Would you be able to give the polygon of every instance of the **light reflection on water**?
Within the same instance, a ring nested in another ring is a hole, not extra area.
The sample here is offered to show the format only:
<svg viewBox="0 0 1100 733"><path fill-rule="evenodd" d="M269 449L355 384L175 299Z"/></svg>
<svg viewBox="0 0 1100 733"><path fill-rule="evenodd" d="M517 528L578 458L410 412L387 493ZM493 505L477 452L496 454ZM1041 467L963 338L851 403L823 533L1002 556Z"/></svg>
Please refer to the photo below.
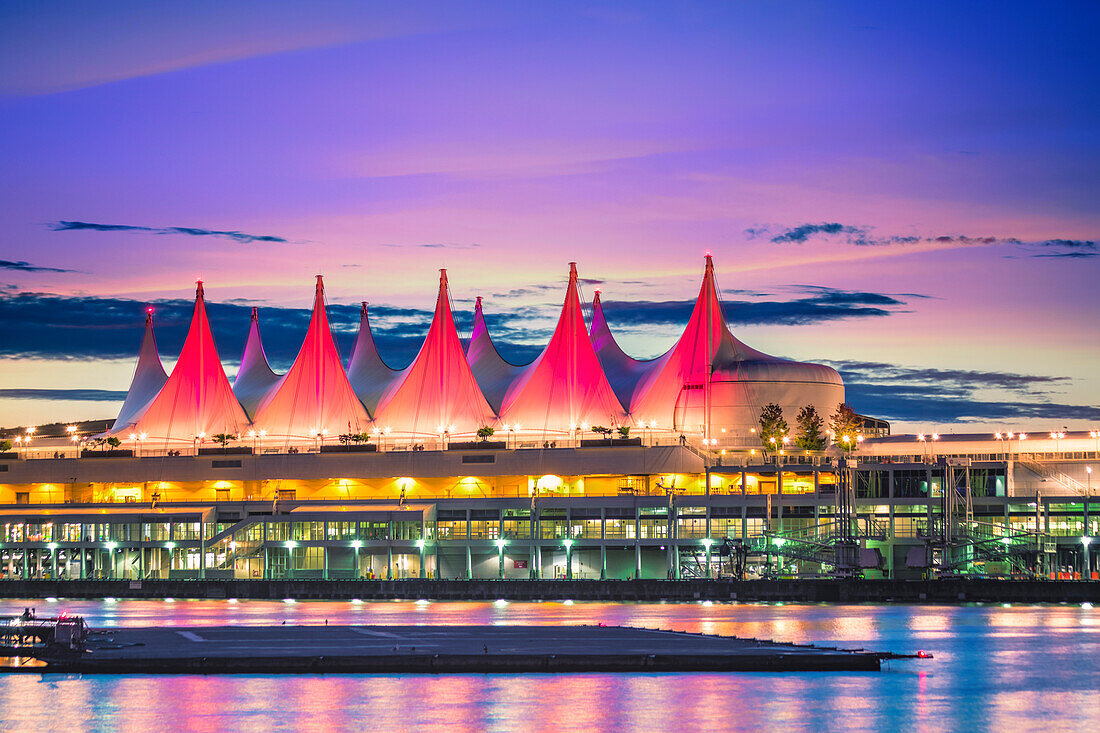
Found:
<svg viewBox="0 0 1100 733"><path fill-rule="evenodd" d="M174 601L0 601L0 615L17 614L30 604L43 616L63 611L84 616L92 626L313 624L619 624L906 652L929 649L937 658L924 662L892 662L883 673L547 675L539 676L471 675L130 676L0 675L0 730L180 730L203 731L340 730L430 728L441 730L754 730L1023 730L1096 729L1100 722L1100 627L1097 608L1073 606L855 606L736 604L667 604L438 602L206 601L178 599Z"/></svg>

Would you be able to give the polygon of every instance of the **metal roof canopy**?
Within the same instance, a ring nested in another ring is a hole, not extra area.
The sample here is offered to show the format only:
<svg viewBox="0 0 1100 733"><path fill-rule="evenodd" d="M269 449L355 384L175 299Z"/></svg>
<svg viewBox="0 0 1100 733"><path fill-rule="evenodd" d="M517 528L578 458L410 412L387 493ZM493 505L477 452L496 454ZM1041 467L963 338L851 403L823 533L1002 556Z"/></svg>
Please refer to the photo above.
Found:
<svg viewBox="0 0 1100 733"><path fill-rule="evenodd" d="M23 505L8 505L0 508L0 523L9 518L15 518L23 522L33 522L39 519L51 522L96 523L127 523L138 522L159 523L185 517L191 517L204 522L212 521L215 506L150 508L146 506L113 506L109 508L60 508L56 509L42 508L36 509Z"/></svg>
<svg viewBox="0 0 1100 733"><path fill-rule="evenodd" d="M292 509L287 513L292 520L341 521L345 520L350 521L430 521L436 518L436 504L344 504L324 506L299 506Z"/></svg>

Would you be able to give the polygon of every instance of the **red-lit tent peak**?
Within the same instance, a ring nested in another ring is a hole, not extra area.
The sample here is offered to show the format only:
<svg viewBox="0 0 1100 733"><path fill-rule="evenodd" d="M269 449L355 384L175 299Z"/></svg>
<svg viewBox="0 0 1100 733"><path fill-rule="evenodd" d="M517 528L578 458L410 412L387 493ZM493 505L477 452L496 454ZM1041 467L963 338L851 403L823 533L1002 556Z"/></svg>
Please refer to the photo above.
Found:
<svg viewBox="0 0 1100 733"><path fill-rule="evenodd" d="M638 384L631 409L632 414L644 420L652 417L690 409L701 413L701 407L693 403L687 407L685 400L691 401L701 393L714 370L748 361L783 361L750 348L734 338L726 323L715 281L713 258L708 253L705 257L705 268L699 292L689 321L681 337L670 351L657 359L642 381ZM696 418L689 420L679 417L676 419L694 423Z"/></svg>
<svg viewBox="0 0 1100 733"><path fill-rule="evenodd" d="M248 423L247 417L232 391L220 361L205 308L203 286L199 280L196 290L196 300L190 327L181 352L172 373L156 395L132 422L131 431L146 434L150 440L179 440L190 441L199 436L223 433L238 434ZM121 432L126 426L117 422L112 431Z"/></svg>
<svg viewBox="0 0 1100 733"><path fill-rule="evenodd" d="M380 399L375 421L401 432L428 434L438 433L438 426L455 426L455 433L471 433L480 427L495 422L495 416L476 381L467 361L455 326L448 293L446 269L441 269L436 308L425 341L415 359L390 385Z"/></svg>
<svg viewBox="0 0 1100 733"><path fill-rule="evenodd" d="M323 278L318 274L311 320L304 341L294 363L278 384L264 399L257 411L255 423L269 435L291 438L310 437L317 433L336 435L346 432L361 432L369 422L369 416L350 385L331 334L324 301Z"/></svg>
<svg viewBox="0 0 1100 733"><path fill-rule="evenodd" d="M505 422L517 422L532 429L565 432L573 425L582 423L603 424L620 422L624 417L624 412L610 385L597 357L584 322L577 285L578 277L575 263L570 263L568 287L555 331L541 355L527 367L505 396L502 417Z"/></svg>

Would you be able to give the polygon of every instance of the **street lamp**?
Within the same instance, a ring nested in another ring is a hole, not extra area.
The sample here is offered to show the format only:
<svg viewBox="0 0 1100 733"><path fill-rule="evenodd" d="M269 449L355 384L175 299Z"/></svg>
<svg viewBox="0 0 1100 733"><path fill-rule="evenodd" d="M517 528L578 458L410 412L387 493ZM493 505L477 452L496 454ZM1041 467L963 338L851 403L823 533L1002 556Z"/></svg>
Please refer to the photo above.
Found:
<svg viewBox="0 0 1100 733"><path fill-rule="evenodd" d="M702 540L702 543L705 549L705 569L707 579L711 579L711 547L714 541L708 537Z"/></svg>
<svg viewBox="0 0 1100 733"><path fill-rule="evenodd" d="M566 549L566 577L568 580L572 580L572 566L571 553L574 541L570 538L564 540L564 545Z"/></svg>
<svg viewBox="0 0 1100 733"><path fill-rule="evenodd" d="M1085 536L1081 538L1083 557L1083 566L1082 579L1089 580L1091 576L1090 569L1090 565L1089 546L1091 541L1091 537Z"/></svg>
<svg viewBox="0 0 1100 733"><path fill-rule="evenodd" d="M504 549L506 542L506 540L502 538L495 539L495 544L498 550L499 576L502 580L505 576L504 561Z"/></svg>

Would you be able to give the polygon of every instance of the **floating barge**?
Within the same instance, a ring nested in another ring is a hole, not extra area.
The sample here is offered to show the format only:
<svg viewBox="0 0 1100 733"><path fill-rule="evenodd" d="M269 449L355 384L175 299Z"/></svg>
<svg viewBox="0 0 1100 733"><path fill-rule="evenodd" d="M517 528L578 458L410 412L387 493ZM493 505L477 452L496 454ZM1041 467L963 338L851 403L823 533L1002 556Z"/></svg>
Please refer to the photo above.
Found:
<svg viewBox="0 0 1100 733"><path fill-rule="evenodd" d="M1 672L53 672L107 674L463 673L692 672L878 671L883 660L928 656L852 650L751 639L627 627L583 626L284 626L133 627L65 634L63 643L52 638L41 623L33 636L9 631L2 654L28 661L17 666L0 667ZM22 645L10 643L16 638L31 639Z"/></svg>

